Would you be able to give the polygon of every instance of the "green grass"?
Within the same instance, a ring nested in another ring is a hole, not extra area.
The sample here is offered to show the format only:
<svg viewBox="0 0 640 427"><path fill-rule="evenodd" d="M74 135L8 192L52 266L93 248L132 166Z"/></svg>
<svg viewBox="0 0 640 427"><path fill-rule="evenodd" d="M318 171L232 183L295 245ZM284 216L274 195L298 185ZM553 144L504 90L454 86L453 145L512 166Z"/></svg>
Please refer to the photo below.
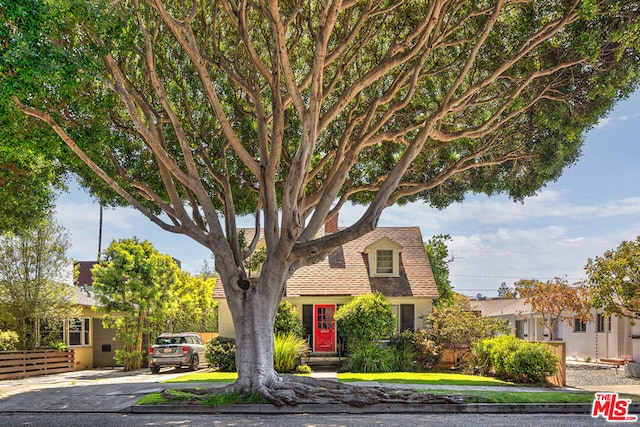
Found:
<svg viewBox="0 0 640 427"><path fill-rule="evenodd" d="M161 392L154 392L140 398L137 402L138 405L158 405L162 404L169 403L169 400L162 396Z"/></svg>
<svg viewBox="0 0 640 427"><path fill-rule="evenodd" d="M137 405L159 405L171 403L176 403L192 401L198 401L205 406L218 406L233 405L241 403L257 404L264 403L260 395L255 393L244 396L237 392L233 392L221 394L215 394L197 395L193 393L177 390L169 389L166 393L174 397L172 399L166 398L159 392L150 393L138 400Z"/></svg>
<svg viewBox="0 0 640 427"><path fill-rule="evenodd" d="M228 372L206 371L200 371L192 373L172 379L161 382L167 383L186 382L235 382L237 379L237 372Z"/></svg>
<svg viewBox="0 0 640 427"><path fill-rule="evenodd" d="M338 379L343 382L370 381L376 381L382 383L421 384L455 385L474 386L512 386L513 384L490 377L486 377L462 374L431 372L424 373L404 372L393 372L389 373L338 373Z"/></svg>
<svg viewBox="0 0 640 427"><path fill-rule="evenodd" d="M338 379L343 382L375 381L381 383L420 384L474 386L515 386L515 384L488 377L442 372L415 373L411 372L394 372L390 373L338 373ZM494 391L464 390L460 391L452 390L433 390L425 389L420 392L436 394L459 394L473 396L470 402L485 403L592 403L595 396L593 392L568 392L551 390L540 392ZM182 376L165 382L234 382L237 378L237 373L207 371L200 371ZM214 406L241 403L261 403L259 396L253 401L251 396L243 397L230 393L226 395L211 395L202 401L204 405ZM153 393L142 398L137 404L160 404L169 402L158 393ZM640 403L640 396L630 395L620 395L624 398L631 399L635 403Z"/></svg>

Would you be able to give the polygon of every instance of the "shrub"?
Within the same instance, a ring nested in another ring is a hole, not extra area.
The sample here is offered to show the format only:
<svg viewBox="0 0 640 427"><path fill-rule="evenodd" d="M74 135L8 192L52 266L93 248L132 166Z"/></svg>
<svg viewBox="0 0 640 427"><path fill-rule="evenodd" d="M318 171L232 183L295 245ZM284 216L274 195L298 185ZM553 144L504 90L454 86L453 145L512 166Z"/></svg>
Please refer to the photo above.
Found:
<svg viewBox="0 0 640 427"><path fill-rule="evenodd" d="M428 371L438 366L441 360L440 347L433 341L429 339L426 330L415 331L405 330L400 334L391 339L391 347L394 353L394 359L395 369L399 371L409 372L416 371Z"/></svg>
<svg viewBox="0 0 640 427"><path fill-rule="evenodd" d="M391 339L391 347L393 354L393 358L394 370L405 372L411 372L419 370L416 362L417 354L414 347L413 338L413 331L405 331L401 334L396 336Z"/></svg>
<svg viewBox="0 0 640 427"><path fill-rule="evenodd" d="M506 364L506 369L515 382L543 383L547 381L547 377L554 375L557 371L558 358L545 344L527 342L525 341L516 351L508 357Z"/></svg>
<svg viewBox="0 0 640 427"><path fill-rule="evenodd" d="M236 365L235 361L236 351L235 340L232 338L219 336L207 342L206 345L205 357L209 365L212 369L224 372L234 372L236 369Z"/></svg>
<svg viewBox="0 0 640 427"><path fill-rule="evenodd" d="M307 349L307 344L305 339L301 338L292 332L287 333L279 333L274 336L274 351L273 355L274 361L274 369L278 372L293 372L295 367L295 362L297 358L305 353Z"/></svg>
<svg viewBox="0 0 640 427"><path fill-rule="evenodd" d="M7 330L5 331L0 330L0 351L9 351L16 350L19 341L19 337L16 332Z"/></svg>
<svg viewBox="0 0 640 427"><path fill-rule="evenodd" d="M348 346L357 341L363 340L372 342L376 340L390 337L393 333L395 327L396 321L393 315L391 305L383 295L379 293L370 294L357 296L353 299L339 308L336 313L335 318L338 330L346 340Z"/></svg>
<svg viewBox="0 0 640 427"><path fill-rule="evenodd" d="M411 340L416 356L415 360L418 370L425 371L431 370L437 367L440 363L442 358L441 351L441 347L434 341L428 338L428 334L424 329L411 333Z"/></svg>
<svg viewBox="0 0 640 427"><path fill-rule="evenodd" d="M305 364L301 365L296 366L296 373L299 374L311 374L312 370L312 369L309 365Z"/></svg>
<svg viewBox="0 0 640 427"><path fill-rule="evenodd" d="M348 362L348 368L351 372L366 373L389 372L394 370L394 365L393 361L394 357L392 349L386 348L381 348L377 342L368 340L357 340L352 343L351 352Z"/></svg>
<svg viewBox="0 0 640 427"><path fill-rule="evenodd" d="M501 336L496 338L488 339L479 342L474 345L472 362L480 374L486 375L493 372L499 377L517 382L526 382L539 383L546 382L546 378L556 373L558 360L557 356L544 344L531 342L519 339L513 336Z"/></svg>
<svg viewBox="0 0 640 427"><path fill-rule="evenodd" d="M274 334L283 333L281 334L293 333L297 336L302 338L305 337L302 315L296 309L294 305L286 301L282 301L279 306L275 319L274 328Z"/></svg>

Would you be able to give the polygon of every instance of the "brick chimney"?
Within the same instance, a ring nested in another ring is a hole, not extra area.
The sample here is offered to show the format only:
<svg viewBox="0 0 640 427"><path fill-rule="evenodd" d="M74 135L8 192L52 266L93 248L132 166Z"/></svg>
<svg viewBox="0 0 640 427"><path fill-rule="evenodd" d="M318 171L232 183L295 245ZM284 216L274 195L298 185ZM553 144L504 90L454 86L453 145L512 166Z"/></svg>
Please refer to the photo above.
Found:
<svg viewBox="0 0 640 427"><path fill-rule="evenodd" d="M333 217L327 220L324 225L324 230L325 234L337 233L338 229L338 214L336 213Z"/></svg>

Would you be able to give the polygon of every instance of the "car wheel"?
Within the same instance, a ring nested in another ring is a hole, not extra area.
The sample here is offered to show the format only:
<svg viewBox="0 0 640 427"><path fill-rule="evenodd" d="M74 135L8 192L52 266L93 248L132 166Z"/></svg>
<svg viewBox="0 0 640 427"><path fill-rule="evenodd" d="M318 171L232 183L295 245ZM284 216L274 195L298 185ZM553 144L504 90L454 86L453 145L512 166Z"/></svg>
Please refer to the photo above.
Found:
<svg viewBox="0 0 640 427"><path fill-rule="evenodd" d="M189 367L190 370L193 371L197 370L199 366L199 359L198 355L193 355Z"/></svg>
<svg viewBox="0 0 640 427"><path fill-rule="evenodd" d="M159 374L160 370L160 368L159 366L151 365L150 368L151 373L154 374Z"/></svg>

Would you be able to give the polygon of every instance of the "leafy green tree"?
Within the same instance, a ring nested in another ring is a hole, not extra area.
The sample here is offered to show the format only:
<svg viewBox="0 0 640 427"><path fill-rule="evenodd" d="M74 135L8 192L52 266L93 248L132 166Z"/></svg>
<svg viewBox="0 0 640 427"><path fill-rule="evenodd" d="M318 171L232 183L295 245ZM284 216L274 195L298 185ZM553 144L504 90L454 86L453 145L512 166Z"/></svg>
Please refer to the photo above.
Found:
<svg viewBox="0 0 640 427"><path fill-rule="evenodd" d="M166 321L157 325L156 332L163 332L167 324L171 325L173 332L186 332L190 331L201 332L217 332L218 320L217 301L213 300L212 294L216 283L215 277L206 279L202 276L195 277L186 272L180 272L174 288L170 291L172 303L166 312Z"/></svg>
<svg viewBox="0 0 640 427"><path fill-rule="evenodd" d="M141 368L143 355L142 344L143 334L151 332L151 325L167 319L167 312L174 300L171 292L178 280L179 268L170 256L159 253L148 241L140 242L134 238L114 241L106 250L100 263L95 265L92 270L94 290L97 299L104 310L103 322L108 326L116 329L116 339L124 343L124 349L116 351L116 359L127 371Z"/></svg>
<svg viewBox="0 0 640 427"><path fill-rule="evenodd" d="M285 335L291 333L300 338L306 338L305 333L302 316L297 310L293 304L287 301L282 301L279 305L274 324L274 333L276 334L280 333Z"/></svg>
<svg viewBox="0 0 640 427"><path fill-rule="evenodd" d="M60 322L79 313L75 304L71 284L72 264L66 253L70 245L69 237L65 229L50 220L46 220L33 229L6 233L0 237L0 322L20 336L19 347L23 349L34 348L38 343L38 323L44 320Z"/></svg>
<svg viewBox="0 0 640 427"><path fill-rule="evenodd" d="M451 240L451 236L444 234L434 236L426 243L425 248L427 254L430 262L432 272L438 289L439 297L433 304L439 306L449 304L453 301L453 289L449 277L449 265L454 259L450 256L446 242Z"/></svg>
<svg viewBox="0 0 640 427"><path fill-rule="evenodd" d="M258 391L268 402L288 403L290 392L273 369L273 322L288 279L298 268L321 260L339 246L374 229L385 206L419 200L440 208L463 199L466 192L505 193L518 200L533 194L579 157L583 131L594 125L616 102L635 89L638 79L638 17L636 0L551 2L408 0L368 2L183 2L175 0L62 0L56 1L16 0L2 3L0 71L0 97L15 103L7 119L18 124L25 120L15 110L34 118L27 126L44 125L43 137L21 143L34 147L45 142L40 151L79 175L84 185L104 203L132 205L164 230L186 234L212 251L237 331L238 391ZM249 281L245 261L250 255L240 246L236 215L253 213L263 228L266 258L258 278ZM348 202L368 204L361 218L336 233L323 235L318 231ZM51 144L54 132L64 144L64 149Z"/></svg>
<svg viewBox="0 0 640 427"><path fill-rule="evenodd" d="M457 365L468 356L474 343L483 339L492 337L498 333L507 333L509 329L505 321L491 318L485 317L473 309L469 300L466 296L455 293L451 304L444 306L434 307L432 312L424 318L428 338L444 349L453 350L456 358L455 365Z"/></svg>
<svg viewBox="0 0 640 427"><path fill-rule="evenodd" d="M394 318L392 308L385 296L379 293L358 295L337 310L334 317L338 331L345 337L348 346L352 346L356 341L373 341L381 339L388 338L393 335L396 324L396 319Z"/></svg>
<svg viewBox="0 0 640 427"><path fill-rule="evenodd" d="M640 308L640 236L634 241L622 241L615 250L606 250L602 256L598 256L593 259L589 258L585 267L587 274L589 287L588 292L591 305L599 309L603 309L608 314L614 314L631 318L637 318Z"/></svg>

